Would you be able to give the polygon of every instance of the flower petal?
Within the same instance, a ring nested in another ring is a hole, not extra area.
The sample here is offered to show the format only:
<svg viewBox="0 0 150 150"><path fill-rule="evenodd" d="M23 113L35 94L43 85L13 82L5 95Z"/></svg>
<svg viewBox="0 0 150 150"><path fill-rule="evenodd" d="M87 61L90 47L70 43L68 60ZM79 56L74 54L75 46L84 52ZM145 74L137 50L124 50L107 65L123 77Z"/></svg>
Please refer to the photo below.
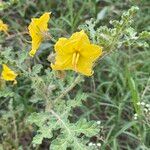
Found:
<svg viewBox="0 0 150 150"><path fill-rule="evenodd" d="M17 76L18 75L7 66L8 65L3 64L2 67L3 65L2 77L4 80L9 81L14 81Z"/></svg>
<svg viewBox="0 0 150 150"><path fill-rule="evenodd" d="M8 31L8 25L6 23L5 25L1 19L0 21L0 31L2 31L6 33L7 35L8 33L7 34Z"/></svg>
<svg viewBox="0 0 150 150"><path fill-rule="evenodd" d="M76 43L74 41L64 38L59 38L59 39L55 45L54 47L57 54L60 55L58 54L62 55L66 54L70 54L74 52L74 48Z"/></svg>
<svg viewBox="0 0 150 150"><path fill-rule="evenodd" d="M28 28L29 30L30 35L33 39L35 35L39 35L37 34L41 32L46 32L48 29L48 22L50 18L50 13L45 13L39 18L33 18L31 22L31 23Z"/></svg>
<svg viewBox="0 0 150 150"><path fill-rule="evenodd" d="M42 32L43 31L47 31L48 29L48 22L50 18L50 14L52 13L46 12L48 13L44 13L40 18L33 18L32 21L35 26Z"/></svg>
<svg viewBox="0 0 150 150"><path fill-rule="evenodd" d="M55 70L68 70L72 69L72 64L71 63L72 59L71 55L57 55L56 58L55 64L51 64L52 69Z"/></svg>
<svg viewBox="0 0 150 150"><path fill-rule="evenodd" d="M100 56L102 55L102 47L101 47L97 45L84 43L81 48L80 51L80 55L81 53L82 57L84 57L88 59L93 62Z"/></svg>
<svg viewBox="0 0 150 150"><path fill-rule="evenodd" d="M77 70L74 70L81 73L82 74L86 75L87 76L91 76L93 74L93 70L92 69L93 63L92 62L87 60L86 58L82 57L80 57L77 65Z"/></svg>
<svg viewBox="0 0 150 150"><path fill-rule="evenodd" d="M50 13L45 13L39 18L33 18L28 28L29 29L29 33L32 39L32 49L29 54L29 55L33 57L35 54L40 45L40 44L44 38L44 33L47 32L48 28L48 22L50 18Z"/></svg>
<svg viewBox="0 0 150 150"><path fill-rule="evenodd" d="M33 39L32 42L32 50L30 50L29 54L32 58L34 56L38 49L42 41L43 40L39 37L37 37Z"/></svg>
<svg viewBox="0 0 150 150"><path fill-rule="evenodd" d="M76 39L77 40L78 39L81 45L83 41L84 42L91 44L90 43L89 38L88 37L84 30L79 31L81 32L77 32L73 34L72 35L70 38L70 40L75 40Z"/></svg>
<svg viewBox="0 0 150 150"><path fill-rule="evenodd" d="M76 45L75 49L79 51L81 46L85 43L90 44L90 41L88 37L84 31L84 30L79 31L81 32L77 32L73 34L72 35L69 40L71 40L75 42L76 40Z"/></svg>

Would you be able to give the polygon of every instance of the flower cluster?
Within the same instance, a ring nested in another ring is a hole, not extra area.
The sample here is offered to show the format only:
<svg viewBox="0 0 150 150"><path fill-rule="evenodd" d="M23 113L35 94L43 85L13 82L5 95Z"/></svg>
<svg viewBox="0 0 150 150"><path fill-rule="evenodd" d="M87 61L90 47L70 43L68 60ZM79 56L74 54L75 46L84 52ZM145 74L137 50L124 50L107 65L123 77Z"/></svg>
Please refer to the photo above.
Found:
<svg viewBox="0 0 150 150"><path fill-rule="evenodd" d="M95 143L91 142L87 145L92 149L97 150L101 147L101 143Z"/></svg>
<svg viewBox="0 0 150 150"><path fill-rule="evenodd" d="M95 142L90 142L88 143L88 147L93 150L99 150L101 147L102 143L99 141ZM101 126L101 121L99 120L95 123L97 123L98 126L99 124L100 128L103 128L103 126ZM101 137L100 137L101 139L100 140L104 139Z"/></svg>
<svg viewBox="0 0 150 150"><path fill-rule="evenodd" d="M138 102L137 105L141 107L142 113L142 114L144 118L143 117L144 121L146 121L148 123L150 123L150 104L146 104L145 102ZM137 120L140 116L138 114L134 114L134 119Z"/></svg>
<svg viewBox="0 0 150 150"><path fill-rule="evenodd" d="M99 46L91 43L90 40L84 30L71 34L73 35L68 39L63 37L58 39L59 40L55 43L54 47L56 54L55 62L50 65L53 70L72 70L80 73L87 76L91 76L92 75L94 71L92 70L94 62L102 55L102 47ZM32 18L30 25L28 27L29 33L31 37L32 41L32 48L29 53L29 54L33 58L37 51L40 46L41 42L45 39L48 34L48 24L50 17L51 12L46 12L39 18ZM3 67L2 76L1 74L2 78L3 79L7 81L16 81L17 74L12 71L8 66L4 64ZM4 31L6 34L8 29L8 25L4 24L2 20L0 20L0 31Z"/></svg>
<svg viewBox="0 0 150 150"><path fill-rule="evenodd" d="M91 44L89 39L85 32L82 30L79 32L77 32L72 35L69 39L65 38L59 38L54 47L55 48L56 56L54 64L51 64L52 69L55 70L73 70L80 73L85 75L90 76L93 74L92 67L93 67L93 63L102 55L102 47L99 46L94 44ZM48 22L50 18L50 13L45 13L39 18L33 18L28 28L29 30L30 35L32 39L32 49L29 54L29 55L33 57L37 51L38 47L39 49L40 44L44 39L45 35L47 35L48 29Z"/></svg>

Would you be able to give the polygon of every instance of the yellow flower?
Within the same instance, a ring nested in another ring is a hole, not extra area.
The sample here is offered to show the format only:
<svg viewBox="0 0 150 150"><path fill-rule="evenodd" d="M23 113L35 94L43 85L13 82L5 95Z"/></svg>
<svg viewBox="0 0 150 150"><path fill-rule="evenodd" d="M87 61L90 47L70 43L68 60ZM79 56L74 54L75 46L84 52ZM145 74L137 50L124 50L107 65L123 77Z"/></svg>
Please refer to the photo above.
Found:
<svg viewBox="0 0 150 150"><path fill-rule="evenodd" d="M2 19L1 21L0 19L0 31L2 31L6 33L7 35L8 33L7 34L8 29L8 25L3 23Z"/></svg>
<svg viewBox="0 0 150 150"><path fill-rule="evenodd" d="M40 45L43 40L45 35L48 30L48 22L50 18L50 13L46 12L48 13L44 13L40 18L33 18L31 21L30 25L28 26L30 37L31 35L32 41L32 49L29 53L29 54L32 58L35 54Z"/></svg>
<svg viewBox="0 0 150 150"><path fill-rule="evenodd" d="M90 76L93 74L93 69L92 71L93 64L102 54L102 49L100 46L93 44L91 44L89 39L85 32L82 29L82 31L74 33L69 39L65 38L59 38L59 39L55 45L56 56L54 64L51 64L52 69L55 70L73 70L80 73L85 75Z"/></svg>
<svg viewBox="0 0 150 150"><path fill-rule="evenodd" d="M1 76L3 77L1 78L7 81L15 81L16 83L16 80L15 80L17 76L17 74L13 71L5 64L1 65L3 66L3 70Z"/></svg>

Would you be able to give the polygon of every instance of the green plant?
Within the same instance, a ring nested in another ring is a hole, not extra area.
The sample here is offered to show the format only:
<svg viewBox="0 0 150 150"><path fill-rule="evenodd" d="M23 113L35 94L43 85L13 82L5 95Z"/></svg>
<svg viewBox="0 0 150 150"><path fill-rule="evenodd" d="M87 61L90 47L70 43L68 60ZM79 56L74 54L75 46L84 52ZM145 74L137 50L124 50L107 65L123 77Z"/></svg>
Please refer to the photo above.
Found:
<svg viewBox="0 0 150 150"><path fill-rule="evenodd" d="M12 40L11 46L5 46L5 38L1 36L2 46L0 49L0 64L6 63L12 66L15 71L19 74L17 85L11 85L0 79L0 97L2 100L2 106L5 110L1 112L2 118L1 128L6 127L1 132L3 143L2 142L3 147L8 146L8 150L13 148L17 149L22 147L19 141L25 131L26 133L35 131L35 135L32 142L35 149L38 149L45 139L48 139L51 149L57 150L62 149L66 150L67 148L74 149L92 149L89 145L93 138L97 138L94 142L102 142L101 148L104 149L109 148L113 145L113 149L124 148L119 145L117 140L123 133L136 139L137 143L148 145L143 139L147 137L146 132L142 133L141 128L147 128L148 121L147 123L139 126L135 121L130 118L126 112L131 110L142 116L140 111L142 108L137 104L140 100L139 87L135 87L135 82L132 76L132 66L130 63L126 66L122 66L122 58L126 57L127 53L120 50L131 49L129 50L141 49L145 52L143 57L146 58L147 52L143 50L149 47L150 32L144 31L138 34L131 24L134 24L133 19L138 11L138 7L132 7L129 11L123 14L120 21L115 20L110 22L109 27L105 26L99 26L99 20L92 19L79 27L87 32L92 42L101 46L103 46L104 56L97 61L95 70L96 78L88 79L71 71L63 72L55 72L50 70L49 63L46 58L50 48L51 51L55 40L54 41L48 41L41 46L41 50L35 58L30 59L26 50L28 46L24 45L25 41L21 33L19 35L20 39L14 36L11 37L7 40ZM82 3L82 8L78 13L78 17L74 18L73 11L73 1L66 1L69 11L69 15L61 15L61 17L52 22L52 34L55 39L62 35L67 35L76 30L76 28L80 21L80 16L84 11L85 5L88 5L88 3ZM104 129L96 122L100 120L98 112L100 111L107 111L106 117L108 119L105 125ZM61 20L65 20L66 24L63 31L56 35L58 29L57 26L59 22L63 28ZM12 46L16 41L23 45L22 51L17 51L20 45ZM125 104L129 101L129 94L131 92L132 98L131 107L129 107ZM124 67L126 80L123 74L116 74L121 70L119 66ZM110 78L114 76L116 77L112 79L117 83L113 86L113 81L107 81L107 74ZM94 90L90 93L88 82L92 84ZM122 114L125 110L125 116L131 121L123 120ZM11 132L6 138L3 134ZM95 4L96 8L96 2L89 1L90 4ZM34 129L29 128L29 124L33 125ZM135 135L140 134L140 141ZM41 7L46 4L41 1ZM99 108L100 104L105 107ZM23 124L20 123L23 117ZM52 56L52 52L50 51L50 57ZM14 130L10 132L12 126ZM125 146L130 148L130 142L129 145ZM29 149L33 148L30 144ZM25 5L20 3L21 7ZM11 148L7 145L13 145ZM131 134L128 129L132 130ZM26 4L30 6L30 2ZM69 33L65 32L69 29ZM146 67L150 63L147 62ZM98 82L102 80L102 84ZM104 101L108 99L108 103ZM100 62L103 64L100 67ZM118 93L115 95L115 90ZM125 84L127 80L128 85ZM129 91L125 92L127 88ZM12 125L8 123L13 122ZM103 61L100 59L105 58ZM122 94L127 93L127 95ZM15 138L14 143L13 138Z"/></svg>
<svg viewBox="0 0 150 150"><path fill-rule="evenodd" d="M75 149L88 149L87 145L88 141L86 137L91 137L99 133L99 129L95 122L88 121L84 119L86 118L81 118L75 121L71 122L73 116L71 115L72 109L77 107L82 106L82 101L85 101L88 97L82 94L82 90L76 91L74 99L68 98L66 96L75 86L77 84L81 82L83 78L82 76L78 76L75 78L69 79L70 82L66 81L66 85L71 85L64 88L64 84L62 81L55 78L56 75L52 72L48 72L50 73L45 76L46 79L39 77L34 77L34 81L35 81L33 85L36 84L34 87L36 92L35 93L36 97L39 98L39 95L45 102L45 112L35 113L29 117L29 122L37 125L38 127L37 135L34 137L33 142L35 144L41 144L44 137L45 138L54 138L51 143L51 149L58 149L60 148L65 150L68 147ZM137 42L144 34L146 38L149 36L149 32L144 32L139 35L140 36L135 38L135 34L128 35L128 30L131 29L130 24L131 26L132 19L136 12L138 8L133 6L128 12L123 14L121 22L113 21L114 28L113 29L105 27L99 27L95 30L92 22L88 22L88 26L84 26L82 29L89 31L89 34L93 42L103 46L106 54L111 51L118 49L123 46L130 40L130 44ZM55 87L57 89L51 91L51 87ZM67 74L66 78L70 78L70 74ZM59 85L55 85L55 84L57 79L58 84ZM55 91L57 91L56 96L54 96ZM61 95L57 97L58 92ZM59 90L59 86L62 87ZM52 81L50 80L47 79L53 79ZM81 140L79 140L79 136ZM37 70L39 69L34 69Z"/></svg>

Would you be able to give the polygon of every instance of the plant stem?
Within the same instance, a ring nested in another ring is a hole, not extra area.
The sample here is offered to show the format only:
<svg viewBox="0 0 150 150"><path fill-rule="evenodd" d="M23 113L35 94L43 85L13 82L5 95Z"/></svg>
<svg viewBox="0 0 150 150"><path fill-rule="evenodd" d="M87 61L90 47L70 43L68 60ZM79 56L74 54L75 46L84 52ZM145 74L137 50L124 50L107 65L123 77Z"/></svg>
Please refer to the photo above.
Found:
<svg viewBox="0 0 150 150"><path fill-rule="evenodd" d="M30 34L26 31L22 32L15 33L11 35L9 35L6 39L6 40L10 40L18 36L22 36L26 34Z"/></svg>
<svg viewBox="0 0 150 150"><path fill-rule="evenodd" d="M18 136L17 128L15 115L13 111L13 123L14 129L15 139L15 143L17 149L19 145Z"/></svg>
<svg viewBox="0 0 150 150"><path fill-rule="evenodd" d="M71 85L67 87L65 91L62 91L64 92L60 94L54 101L54 103L57 103L58 101L69 93L82 79L82 76L80 75L78 75L75 80ZM50 101L44 93L43 96L46 101L45 111L48 112L51 110L52 105Z"/></svg>
<svg viewBox="0 0 150 150"><path fill-rule="evenodd" d="M65 96L67 93L68 95L68 91L69 92L82 80L82 76L80 75L78 75L75 80L70 86L66 88L66 90L55 99L55 103Z"/></svg>

